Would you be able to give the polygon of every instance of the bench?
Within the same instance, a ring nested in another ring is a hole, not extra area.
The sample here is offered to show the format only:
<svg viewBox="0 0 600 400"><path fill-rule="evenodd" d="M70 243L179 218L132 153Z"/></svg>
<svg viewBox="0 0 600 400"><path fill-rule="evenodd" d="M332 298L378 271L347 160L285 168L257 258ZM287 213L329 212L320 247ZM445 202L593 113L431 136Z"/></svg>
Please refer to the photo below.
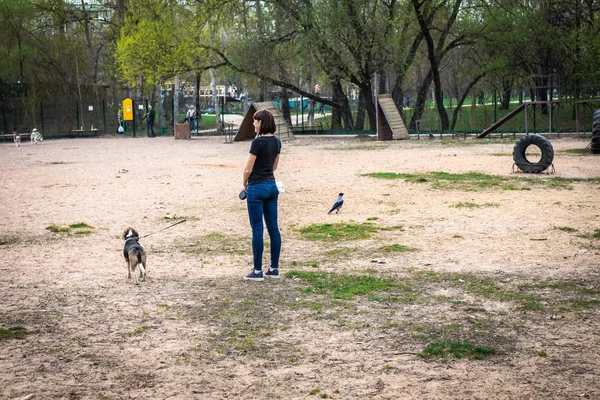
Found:
<svg viewBox="0 0 600 400"><path fill-rule="evenodd" d="M92 136L96 136L98 132L98 129L79 129L71 128L69 134L70 137L79 137Z"/></svg>
<svg viewBox="0 0 600 400"><path fill-rule="evenodd" d="M0 138L2 138L3 142L6 142L7 138L10 141L14 141L14 134L12 133L8 134L2 133L0 130ZM26 132L24 133L18 133L19 136L20 134L21 140L27 139L25 138L30 138L31 134L31 132Z"/></svg>

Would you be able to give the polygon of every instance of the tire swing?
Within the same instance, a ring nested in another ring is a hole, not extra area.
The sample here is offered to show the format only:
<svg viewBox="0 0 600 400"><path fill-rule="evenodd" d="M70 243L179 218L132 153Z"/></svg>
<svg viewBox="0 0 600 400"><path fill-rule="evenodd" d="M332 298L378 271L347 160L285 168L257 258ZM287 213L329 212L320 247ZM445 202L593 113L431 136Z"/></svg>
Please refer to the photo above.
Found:
<svg viewBox="0 0 600 400"><path fill-rule="evenodd" d="M592 139L590 145L592 154L600 154L600 109L596 109L593 115L593 120Z"/></svg>
<svg viewBox="0 0 600 400"><path fill-rule="evenodd" d="M554 152L553 147L549 140L542 136L538 135L527 135L518 140L514 147L513 154L513 159L517 167L526 173L540 173L546 170L552 163L554 156ZM526 156L526 151L529 146L535 146L539 148L541 152L541 156L538 162L534 163L528 160Z"/></svg>

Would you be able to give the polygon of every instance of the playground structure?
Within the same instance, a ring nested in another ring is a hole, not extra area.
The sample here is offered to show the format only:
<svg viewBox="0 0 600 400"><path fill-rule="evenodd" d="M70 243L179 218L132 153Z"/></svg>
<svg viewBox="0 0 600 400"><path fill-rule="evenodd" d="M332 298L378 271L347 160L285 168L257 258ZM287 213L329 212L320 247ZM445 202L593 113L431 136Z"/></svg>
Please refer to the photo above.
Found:
<svg viewBox="0 0 600 400"><path fill-rule="evenodd" d="M527 115L528 107L533 107L534 113L534 127L535 125L535 107L538 105L546 105L548 110L548 120L549 134L552 133L552 126L553 110L554 106L559 106L560 102L557 100L551 100L547 101L535 101L525 102L521 104L516 108L487 128L482 131L476 138L483 138L523 111L525 111L525 132L527 136L529 133L529 123ZM557 125L557 131L560 129Z"/></svg>
<svg viewBox="0 0 600 400"><path fill-rule="evenodd" d="M377 103L377 140L382 141L396 139L398 140L409 139L409 134L398 110L392 98L391 94L383 94L378 96Z"/></svg>
<svg viewBox="0 0 600 400"><path fill-rule="evenodd" d="M252 103L245 115L243 120L239 127L238 131L233 140L236 141L253 140L256 136L253 124L253 117L254 113L260 110L269 110L273 115L277 129L275 133L280 139L287 138L288 141L294 139L295 137L292 131L275 105L273 101L266 102Z"/></svg>

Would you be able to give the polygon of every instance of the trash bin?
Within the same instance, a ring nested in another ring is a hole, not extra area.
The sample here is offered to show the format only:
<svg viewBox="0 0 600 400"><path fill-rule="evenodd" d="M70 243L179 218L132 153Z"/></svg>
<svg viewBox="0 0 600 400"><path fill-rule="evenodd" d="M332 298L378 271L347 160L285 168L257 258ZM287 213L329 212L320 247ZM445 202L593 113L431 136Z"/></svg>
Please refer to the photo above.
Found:
<svg viewBox="0 0 600 400"><path fill-rule="evenodd" d="M183 124L175 124L175 139L182 139L187 140L191 139L191 135L190 124L185 123Z"/></svg>
<svg viewBox="0 0 600 400"><path fill-rule="evenodd" d="M166 132L166 131L165 127L160 127L159 130L159 135L163 135L164 136Z"/></svg>

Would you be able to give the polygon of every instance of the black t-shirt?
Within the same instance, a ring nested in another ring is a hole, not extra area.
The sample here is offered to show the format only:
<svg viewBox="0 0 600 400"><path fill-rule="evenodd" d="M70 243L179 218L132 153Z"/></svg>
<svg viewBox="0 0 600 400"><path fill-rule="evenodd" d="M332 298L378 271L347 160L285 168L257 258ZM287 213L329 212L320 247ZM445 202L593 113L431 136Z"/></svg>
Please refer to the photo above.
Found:
<svg viewBox="0 0 600 400"><path fill-rule="evenodd" d="M281 141L276 136L259 136L253 140L250 149L250 153L257 156L253 168L247 183L251 185L263 182L275 181L273 170L274 161L281 150Z"/></svg>

